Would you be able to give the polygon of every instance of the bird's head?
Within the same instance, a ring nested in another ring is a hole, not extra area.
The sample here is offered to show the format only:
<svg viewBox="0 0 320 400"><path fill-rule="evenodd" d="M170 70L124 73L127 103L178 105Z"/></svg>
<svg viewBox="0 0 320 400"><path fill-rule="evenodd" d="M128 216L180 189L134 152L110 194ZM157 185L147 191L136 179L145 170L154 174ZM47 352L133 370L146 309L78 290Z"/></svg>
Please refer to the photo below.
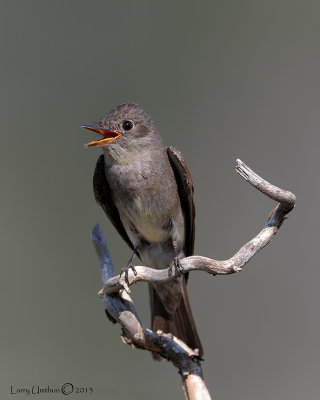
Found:
<svg viewBox="0 0 320 400"><path fill-rule="evenodd" d="M161 142L158 132L152 120L137 104L129 103L124 103L115 108L102 117L98 124L84 125L82 127L95 132L99 133L102 137L86 144L85 147L98 146L103 147L105 153L115 156L117 153L123 157L123 153L127 152L132 154L141 151L156 142Z"/></svg>

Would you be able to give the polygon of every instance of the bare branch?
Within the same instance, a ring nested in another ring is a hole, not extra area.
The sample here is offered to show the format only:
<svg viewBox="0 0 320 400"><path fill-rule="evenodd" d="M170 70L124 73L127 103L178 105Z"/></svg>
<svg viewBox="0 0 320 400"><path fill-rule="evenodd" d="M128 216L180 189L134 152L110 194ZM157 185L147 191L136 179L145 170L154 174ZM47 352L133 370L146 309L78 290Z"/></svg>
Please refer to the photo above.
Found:
<svg viewBox="0 0 320 400"><path fill-rule="evenodd" d="M129 269L128 285L124 279L114 275L114 270L109 252L101 228L97 224L92 230L91 237L100 260L102 279L104 283L104 290L100 292L105 306L108 318L114 323L118 322L123 329L122 340L132 346L158 353L176 366L181 374L186 400L210 400L210 395L203 380L200 360L196 351L191 349L179 339L170 334L161 332L154 332L142 326L129 293L129 286L139 281L154 283L165 283L177 278L178 274L173 267L161 270L156 270L143 266L136 266L136 275ZM220 261L200 256L192 256L180 259L184 274L191 271L203 271L215 275L225 275L240 272L253 256L270 242L282 224L287 214L294 208L296 199L292 193L274 186L263 179L241 161L237 160L236 170L244 179L261 192L279 203L271 213L266 225L257 236L240 248L238 252L228 260Z"/></svg>
<svg viewBox="0 0 320 400"><path fill-rule="evenodd" d="M198 353L189 348L184 342L170 334L161 332L154 332L143 327L136 312L133 302L128 293L122 288L118 293L111 295L104 293L102 297L108 317L112 319L114 323L118 322L121 326L123 330L122 338L123 342L132 346L161 354L161 356L172 362L178 369L182 377L185 395L187 400L210 400L211 398L204 382ZM97 223L91 231L91 237L100 260L101 272L103 282L115 273L108 248L102 230Z"/></svg>
<svg viewBox="0 0 320 400"><path fill-rule="evenodd" d="M278 202L289 212L294 208L296 202L296 198L294 194L288 191L279 188L271 184L262 178L258 175L244 163L238 159L235 161L237 162L236 169L237 173L253 186L266 195L272 199Z"/></svg>
<svg viewBox="0 0 320 400"><path fill-rule="evenodd" d="M204 271L210 274L217 275L226 275L240 272L250 259L271 241L283 222L287 214L294 208L296 198L291 192L281 189L269 183L259 176L245 164L241 161L237 160L236 170L239 174L243 178L257 189L272 199L280 202L275 209L271 213L266 225L257 236L240 248L238 252L228 260L220 261L201 256L192 256L181 259L181 264L184 274L192 271ZM130 269L128 277L128 286L140 281L152 283L165 283L177 278L179 272L174 272L175 268L170 268L159 270L152 269L144 266L136 266L136 276ZM115 293L124 287L129 293L129 289L124 280L117 275L105 282L105 291L109 294Z"/></svg>

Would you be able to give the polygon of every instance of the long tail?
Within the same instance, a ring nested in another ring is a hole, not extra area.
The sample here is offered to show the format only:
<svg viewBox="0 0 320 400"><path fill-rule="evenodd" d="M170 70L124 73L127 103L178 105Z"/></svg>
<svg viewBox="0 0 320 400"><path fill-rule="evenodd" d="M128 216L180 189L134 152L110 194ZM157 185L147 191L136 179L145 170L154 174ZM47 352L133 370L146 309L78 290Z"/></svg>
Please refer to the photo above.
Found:
<svg viewBox="0 0 320 400"><path fill-rule="evenodd" d="M153 287L149 285L151 308L151 314L152 330L161 330L166 333L171 333L186 343L190 348L199 350L199 355L203 356L203 348L198 334L188 298L185 279L183 279L182 290L182 295L181 302L173 318L170 318L162 303L160 298ZM155 359L160 360L161 358L156 352L153 355Z"/></svg>

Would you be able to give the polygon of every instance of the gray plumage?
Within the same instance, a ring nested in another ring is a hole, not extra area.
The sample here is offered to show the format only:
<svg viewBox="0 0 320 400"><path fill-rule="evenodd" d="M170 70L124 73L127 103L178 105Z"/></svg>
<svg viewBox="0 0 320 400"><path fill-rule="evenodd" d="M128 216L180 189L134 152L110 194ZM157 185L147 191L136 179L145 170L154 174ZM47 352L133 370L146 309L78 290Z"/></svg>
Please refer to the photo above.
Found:
<svg viewBox="0 0 320 400"><path fill-rule="evenodd" d="M98 124L99 129L120 133L120 136L102 146L103 154L98 160L94 176L94 191L97 200L121 235L131 248L135 249L143 264L152 268L167 268L175 259L193 254L194 234L194 218L193 187L191 177L180 152L172 147L167 148L163 143L155 125L149 116L136 104L126 103L115 108L105 115ZM184 277L165 285L156 285L150 288L153 329L160 329L175 334L192 347L197 347L202 355L202 350L191 311L186 291L186 278Z"/></svg>

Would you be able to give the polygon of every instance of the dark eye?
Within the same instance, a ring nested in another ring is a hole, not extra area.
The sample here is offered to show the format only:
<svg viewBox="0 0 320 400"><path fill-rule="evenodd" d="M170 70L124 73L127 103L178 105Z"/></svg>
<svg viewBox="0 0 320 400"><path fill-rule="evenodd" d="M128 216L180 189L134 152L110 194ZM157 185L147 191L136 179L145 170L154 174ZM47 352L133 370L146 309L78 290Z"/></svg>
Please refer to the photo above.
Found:
<svg viewBox="0 0 320 400"><path fill-rule="evenodd" d="M123 129L127 131L131 130L133 127L133 125L131 121L124 121L123 124Z"/></svg>

